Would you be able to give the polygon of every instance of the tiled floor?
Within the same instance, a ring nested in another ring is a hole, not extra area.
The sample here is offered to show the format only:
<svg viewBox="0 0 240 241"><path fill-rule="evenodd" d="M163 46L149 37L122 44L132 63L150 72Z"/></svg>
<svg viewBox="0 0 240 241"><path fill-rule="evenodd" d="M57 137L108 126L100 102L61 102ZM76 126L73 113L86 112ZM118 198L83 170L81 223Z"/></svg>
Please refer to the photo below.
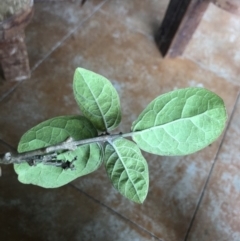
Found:
<svg viewBox="0 0 240 241"><path fill-rule="evenodd" d="M150 190L147 198L143 205L138 205L127 200L114 190L108 180L103 167L94 173L76 180L70 184L56 190L48 190L33 186L20 184L11 166L2 166L3 175L0 179L0 240L8 241L45 240L101 241L130 240L195 241L240 241L240 150L239 146L240 122L240 104L238 100L240 85L238 78L240 49L239 41L240 17L232 15L218 8L214 5L210 5L186 50L182 57L174 59L163 59L156 46L153 35L164 16L169 0L89 0L81 9L77 1L73 3L67 1L55 3L44 1L35 4L35 14L33 20L26 30L27 43L32 71L31 79L21 82L0 82L0 153L8 149L4 142L15 148L22 134L37 123L55 116L80 113L72 94L72 79L75 68L80 66L99 73L110 79L118 91L122 102L123 120L119 129L124 132L129 130L132 122L149 102L158 95L177 88L192 86L205 87L219 94L225 101L229 118L226 132L211 146L195 154L184 157L161 157L143 153L149 162L150 176Z"/></svg>

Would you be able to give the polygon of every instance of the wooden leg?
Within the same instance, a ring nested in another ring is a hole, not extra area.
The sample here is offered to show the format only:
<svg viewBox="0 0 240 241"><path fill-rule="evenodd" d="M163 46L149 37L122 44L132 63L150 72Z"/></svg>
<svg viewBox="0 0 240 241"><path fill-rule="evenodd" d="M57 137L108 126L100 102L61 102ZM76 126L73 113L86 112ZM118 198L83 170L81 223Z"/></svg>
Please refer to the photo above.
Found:
<svg viewBox="0 0 240 241"><path fill-rule="evenodd" d="M10 39L6 40L0 42L0 62L2 69L4 77L7 80L13 80L18 81L29 78L30 76L30 71L28 57L27 51L25 43L25 35L23 31Z"/></svg>
<svg viewBox="0 0 240 241"><path fill-rule="evenodd" d="M169 57L176 57L181 55L191 38L201 19L211 0L171 0L169 4L168 8L161 26L157 34L156 39L159 48L163 55Z"/></svg>

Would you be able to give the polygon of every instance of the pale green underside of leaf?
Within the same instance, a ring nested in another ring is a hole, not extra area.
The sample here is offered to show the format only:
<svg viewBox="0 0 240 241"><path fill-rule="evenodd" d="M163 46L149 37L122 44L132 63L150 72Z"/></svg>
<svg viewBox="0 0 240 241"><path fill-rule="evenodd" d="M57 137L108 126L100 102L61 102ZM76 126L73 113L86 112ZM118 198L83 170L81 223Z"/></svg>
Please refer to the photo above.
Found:
<svg viewBox="0 0 240 241"><path fill-rule="evenodd" d="M136 121L132 124L133 139L142 150L159 155L186 155L197 151L207 146L219 137L224 129L227 118L226 110L222 99L214 93L202 88L186 88L173 91L158 97L150 103L144 111L140 115Z"/></svg>
<svg viewBox="0 0 240 241"><path fill-rule="evenodd" d="M98 130L104 131L108 131L112 130L118 126L121 120L121 109L120 104L119 97L117 92L110 82L104 77L100 75L85 69L81 68L77 68L74 75L73 88L75 98L82 112L94 125Z"/></svg>
<svg viewBox="0 0 240 241"><path fill-rule="evenodd" d="M136 144L126 139L121 138L114 140L112 144L107 144L105 148L105 161L104 161L107 173L113 185L122 195L135 202L139 203L143 203L146 197L148 192L149 182L149 178L148 167L147 163Z"/></svg>
<svg viewBox="0 0 240 241"><path fill-rule="evenodd" d="M39 164L36 166L30 166L26 163L19 164L15 164L14 168L18 176L19 181L26 184L32 184L47 188L54 188L62 186L81 176L85 175L94 171L101 165L101 150L98 144L89 144L79 147L73 151L67 151L62 153L57 156L57 160L65 160L72 161L77 155L77 159L74 163L76 170L64 170L59 167L55 167L47 165ZM93 125L85 117L79 116L61 116L63 117L58 117L45 121L34 127L24 134L21 139L18 148L18 152L25 152L41 148L60 143L71 137L75 140L90 138L97 136L97 132Z"/></svg>
<svg viewBox="0 0 240 241"><path fill-rule="evenodd" d="M61 168L47 165L39 164L36 166L30 166L26 163L20 164L15 164L14 167L15 170L18 175L18 179L21 183L37 185L46 188L56 188L64 185L74 180L79 177L83 176L92 172L98 169L101 164L101 151L98 144L89 144L77 148L75 151L69 151L58 155L57 159L59 160L72 161L77 155L77 159L74 163L76 170L65 170Z"/></svg>

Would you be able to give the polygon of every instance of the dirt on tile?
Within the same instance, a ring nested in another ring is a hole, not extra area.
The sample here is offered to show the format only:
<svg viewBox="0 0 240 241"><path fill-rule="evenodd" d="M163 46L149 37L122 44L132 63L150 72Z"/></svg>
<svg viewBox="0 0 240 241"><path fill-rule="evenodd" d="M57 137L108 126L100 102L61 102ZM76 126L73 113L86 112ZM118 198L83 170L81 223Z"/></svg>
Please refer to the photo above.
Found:
<svg viewBox="0 0 240 241"><path fill-rule="evenodd" d="M0 21L2 21L12 16L16 13L25 8L30 4L30 0L4 0L0 2Z"/></svg>

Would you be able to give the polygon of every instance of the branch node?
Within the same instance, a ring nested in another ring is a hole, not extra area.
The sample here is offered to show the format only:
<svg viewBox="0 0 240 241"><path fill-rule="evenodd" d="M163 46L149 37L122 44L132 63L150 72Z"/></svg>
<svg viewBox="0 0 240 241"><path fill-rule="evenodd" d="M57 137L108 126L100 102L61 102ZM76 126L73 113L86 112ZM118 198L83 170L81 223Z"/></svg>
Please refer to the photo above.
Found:
<svg viewBox="0 0 240 241"><path fill-rule="evenodd" d="M67 143L72 142L75 140L71 137L68 137L65 142Z"/></svg>
<svg viewBox="0 0 240 241"><path fill-rule="evenodd" d="M5 157L6 161L10 161L12 157L11 153L9 152L5 153L4 159Z"/></svg>

